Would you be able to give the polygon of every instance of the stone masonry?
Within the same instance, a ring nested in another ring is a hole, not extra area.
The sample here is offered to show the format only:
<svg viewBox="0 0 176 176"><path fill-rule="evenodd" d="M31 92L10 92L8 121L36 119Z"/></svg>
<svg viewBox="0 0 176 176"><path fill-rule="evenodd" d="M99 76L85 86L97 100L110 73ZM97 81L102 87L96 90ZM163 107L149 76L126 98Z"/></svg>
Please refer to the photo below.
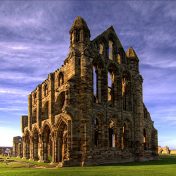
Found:
<svg viewBox="0 0 176 176"><path fill-rule="evenodd" d="M143 79L139 71L139 60L133 48L130 48L125 52L121 43L112 26L94 39L90 40L90 31L86 23L83 18L77 16L70 30L70 46L67 58L66 58L62 67L54 72L49 74L47 79L37 86L28 96L28 115L22 117L22 127L23 157L28 159L35 160L42 162L48 162L57 163L61 166L90 165L94 165L134 161L152 160L158 158L157 150L158 142L157 131L154 127L149 113L143 101L143 91L142 87Z"/></svg>
<svg viewBox="0 0 176 176"><path fill-rule="evenodd" d="M14 136L16 137L13 137L13 156L18 157L22 157L22 137L18 136Z"/></svg>

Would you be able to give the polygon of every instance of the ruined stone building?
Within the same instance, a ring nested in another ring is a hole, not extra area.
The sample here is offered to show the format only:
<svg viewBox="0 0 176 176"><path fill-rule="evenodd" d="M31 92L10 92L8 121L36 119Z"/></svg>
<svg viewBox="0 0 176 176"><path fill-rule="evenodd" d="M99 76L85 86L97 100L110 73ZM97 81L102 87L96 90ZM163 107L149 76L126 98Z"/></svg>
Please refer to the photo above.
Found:
<svg viewBox="0 0 176 176"><path fill-rule="evenodd" d="M20 136L17 136L13 137L13 151L12 155L16 157L22 157L22 137Z"/></svg>
<svg viewBox="0 0 176 176"><path fill-rule="evenodd" d="M139 60L133 48L130 48L125 52L121 43L112 26L92 40L90 40L90 31L86 23L83 18L77 16L70 30L70 46L68 54L62 67L49 74L47 79L40 84L32 91L28 97L28 116L22 116L22 125L23 157L29 159L38 160L42 162L49 162L58 163L63 166L86 165L124 162L138 160L149 160L157 158L157 131L154 127L149 113L143 101L143 91L142 87L143 79L139 71Z"/></svg>

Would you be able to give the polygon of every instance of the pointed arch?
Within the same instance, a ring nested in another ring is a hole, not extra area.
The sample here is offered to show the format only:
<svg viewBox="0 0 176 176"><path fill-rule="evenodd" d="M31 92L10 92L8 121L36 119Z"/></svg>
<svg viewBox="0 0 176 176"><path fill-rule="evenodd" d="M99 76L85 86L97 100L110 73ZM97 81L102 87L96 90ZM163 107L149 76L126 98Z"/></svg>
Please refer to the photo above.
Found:
<svg viewBox="0 0 176 176"><path fill-rule="evenodd" d="M109 147L113 147L114 149L115 146L115 142L116 144L115 139L115 122L111 119L109 122Z"/></svg>
<svg viewBox="0 0 176 176"><path fill-rule="evenodd" d="M97 103L101 103L102 91L102 71L104 67L104 63L100 61L102 61L102 60L98 58L94 58L96 59L93 59L92 64L92 86L93 92L92 90L93 94L93 102Z"/></svg>
<svg viewBox="0 0 176 176"><path fill-rule="evenodd" d="M42 108L42 119L44 120L49 118L49 104L47 100L44 104L44 106Z"/></svg>
<svg viewBox="0 0 176 176"><path fill-rule="evenodd" d="M131 111L132 109L132 98L131 83L131 76L130 72L126 71L124 71L122 75L122 90L123 106L123 110L127 111Z"/></svg>
<svg viewBox="0 0 176 176"><path fill-rule="evenodd" d="M39 131L37 127L35 127L32 132L33 140L33 156L34 160L38 160L39 158L39 153L38 155L39 149Z"/></svg>
<svg viewBox="0 0 176 176"><path fill-rule="evenodd" d="M126 119L125 121L124 119L122 130L122 149L131 148L132 146L132 124L130 120Z"/></svg>
<svg viewBox="0 0 176 176"><path fill-rule="evenodd" d="M65 101L65 91L61 91L63 92L60 92L56 99L55 104L55 115L56 115L62 112L62 108L64 107Z"/></svg>
<svg viewBox="0 0 176 176"><path fill-rule="evenodd" d="M63 114L63 113L56 116L56 127L57 131L56 136L56 162L63 162L63 161L68 159L68 151L70 150L71 146L71 116L67 114Z"/></svg>
<svg viewBox="0 0 176 176"><path fill-rule="evenodd" d="M59 87L64 84L64 76L63 72L60 72L58 75L58 85Z"/></svg>
<svg viewBox="0 0 176 176"><path fill-rule="evenodd" d="M51 160L52 154L52 147L51 132L51 128L48 122L45 122L43 125L42 129L42 133L43 149L43 159L45 162L49 162Z"/></svg>
<svg viewBox="0 0 176 176"><path fill-rule="evenodd" d="M118 72L119 72L118 69L119 68L115 65L117 64L111 63L109 65L108 63L107 70L107 95L108 105L110 106L114 106L115 98L116 93L117 95L117 84L116 84Z"/></svg>

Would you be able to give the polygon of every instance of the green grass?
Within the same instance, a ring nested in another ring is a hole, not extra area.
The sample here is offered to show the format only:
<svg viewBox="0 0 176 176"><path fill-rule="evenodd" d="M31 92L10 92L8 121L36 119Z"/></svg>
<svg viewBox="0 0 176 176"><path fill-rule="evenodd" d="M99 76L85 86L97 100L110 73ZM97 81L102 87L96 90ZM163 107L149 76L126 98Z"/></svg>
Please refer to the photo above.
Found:
<svg viewBox="0 0 176 176"><path fill-rule="evenodd" d="M50 164L42 163L35 162L19 159L15 159L15 162L9 162L8 164L1 162L0 163L0 176L172 176L176 175L176 155L162 155L164 156L160 156L160 160L156 161L138 162L122 164L116 164L107 166L103 166L81 167L77 167L57 168L54 167L52 169ZM33 168L37 166L38 167L47 167L45 168Z"/></svg>

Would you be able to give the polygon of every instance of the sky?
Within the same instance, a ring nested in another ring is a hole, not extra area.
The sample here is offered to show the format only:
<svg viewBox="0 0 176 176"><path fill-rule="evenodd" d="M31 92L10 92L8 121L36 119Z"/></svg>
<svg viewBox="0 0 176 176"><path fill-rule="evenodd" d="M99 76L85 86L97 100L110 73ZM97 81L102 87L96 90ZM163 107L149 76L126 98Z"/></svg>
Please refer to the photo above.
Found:
<svg viewBox="0 0 176 176"><path fill-rule="evenodd" d="M143 91L144 101L150 113L155 126L158 130L159 145L164 146L168 146L176 149L176 57L176 1L152 1L132 0L128 1L98 0L91 0L87 1L75 0L66 1L60 0L32 0L30 1L16 0L5 1L1 0L0 7L0 146L12 146L12 140L13 136L21 135L20 116L28 113L27 97L30 92L35 89L37 85L47 78L47 75L61 66L68 53L69 45L69 30L76 16L82 16L86 21L91 32L91 39L93 39L105 30L112 24L126 51L129 46L134 48L140 60L140 71L144 79L143 86Z"/></svg>

